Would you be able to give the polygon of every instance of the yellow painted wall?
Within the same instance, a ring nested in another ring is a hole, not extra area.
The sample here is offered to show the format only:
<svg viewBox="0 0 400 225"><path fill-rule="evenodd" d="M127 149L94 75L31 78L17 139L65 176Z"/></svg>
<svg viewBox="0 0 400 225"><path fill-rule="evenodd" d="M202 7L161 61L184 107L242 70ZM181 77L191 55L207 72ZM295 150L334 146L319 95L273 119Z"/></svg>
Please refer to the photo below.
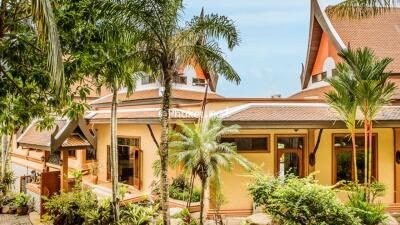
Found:
<svg viewBox="0 0 400 225"><path fill-rule="evenodd" d="M383 203L393 203L394 199L394 138L393 129L389 128L376 128L372 131L378 135L378 149L377 153L378 161L378 180L386 185L387 189L387 193L383 198L379 199ZM332 174L332 134L337 133L347 133L347 130L344 129L328 130L325 129L322 134L321 141L316 157L316 171L318 171L316 178L321 184L326 185L333 185ZM364 133L361 129L356 132L359 133Z"/></svg>
<svg viewBox="0 0 400 225"><path fill-rule="evenodd" d="M247 191L246 185L250 182L250 178L247 176L246 172L240 166L236 164L233 170L229 173L226 172L222 173L222 180L223 184L222 191L228 200L227 204L222 207L223 210L235 210L252 209L252 199L249 195ZM274 134L291 134L302 135L307 134L307 130L297 130L297 132L293 129L271 130L263 130L242 130L240 134L270 134L270 153L240 153L250 161L261 167L261 170L267 174L274 175L275 143L274 138Z"/></svg>
<svg viewBox="0 0 400 225"><path fill-rule="evenodd" d="M394 161L393 150L394 148L393 131L390 127L385 129L374 129L374 133L378 133L378 177L379 181L385 184L387 188L387 192L385 196L379 199L380 202L389 204L394 202ZM235 164L235 168L229 174L225 172L222 175L223 186L222 190L229 202L222 207L223 210L241 210L252 209L252 200L246 189L246 185L251 180L245 176L245 171ZM316 157L316 178L322 185L332 185L332 134L337 133L347 133L346 129L324 129L318 151ZM307 130L299 130L296 132L293 130L276 130L266 129L264 130L242 130L240 134L270 134L270 141L271 153L242 153L247 159L256 164L262 166L262 171L273 176L274 170L275 149L274 134L307 134ZM317 139L319 130L315 130L315 139ZM344 201L343 194L339 194Z"/></svg>

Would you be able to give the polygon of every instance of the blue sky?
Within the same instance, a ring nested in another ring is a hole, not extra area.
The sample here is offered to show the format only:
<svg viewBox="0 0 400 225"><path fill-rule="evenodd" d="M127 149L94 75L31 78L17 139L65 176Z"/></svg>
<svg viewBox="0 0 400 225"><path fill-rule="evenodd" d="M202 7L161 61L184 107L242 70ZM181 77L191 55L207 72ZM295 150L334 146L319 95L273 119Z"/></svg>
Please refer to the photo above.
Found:
<svg viewBox="0 0 400 225"><path fill-rule="evenodd" d="M198 15L204 5L206 13L216 13L225 15L234 20L240 32L241 40L241 45L231 52L227 50L226 55L228 60L240 74L243 82L238 86L220 79L218 86L217 92L222 95L228 97L269 97L272 95L281 94L284 98L300 90L300 82L301 64L305 61L306 57L309 20L310 0L185 0L185 13L184 17L189 19L194 15ZM339 0L320 0L324 6L339 2Z"/></svg>

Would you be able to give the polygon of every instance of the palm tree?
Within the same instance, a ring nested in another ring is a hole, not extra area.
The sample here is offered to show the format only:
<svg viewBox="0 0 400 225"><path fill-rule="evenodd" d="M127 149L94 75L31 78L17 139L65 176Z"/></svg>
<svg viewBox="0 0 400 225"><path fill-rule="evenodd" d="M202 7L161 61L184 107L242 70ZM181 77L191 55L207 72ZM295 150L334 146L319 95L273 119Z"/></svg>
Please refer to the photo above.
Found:
<svg viewBox="0 0 400 225"><path fill-rule="evenodd" d="M386 12L392 8L400 4L400 0L346 0L328 9L328 14L338 16L342 18L355 18L359 19L366 18L378 15Z"/></svg>
<svg viewBox="0 0 400 225"><path fill-rule="evenodd" d="M351 72L349 68L346 64L341 63L337 65L337 75L334 77L328 80L328 82L335 90L326 94L327 101L332 108L336 111L338 115L345 124L351 135L352 145L352 161L354 170L353 177L356 184L358 184L357 155L355 139L356 139L356 122L357 106L354 94L349 90L356 85L356 80L352 77Z"/></svg>
<svg viewBox="0 0 400 225"><path fill-rule="evenodd" d="M340 51L339 55L342 59L344 63L348 66L350 71L356 82L356 85L349 88L355 98L356 103L360 110L363 116L364 130L365 139L364 143L364 160L366 170L364 174L364 181L367 187L368 201L369 199L369 192L368 190L371 183L372 171L372 154L373 122L376 116L383 106L390 104L392 96L396 88L395 84L389 81L390 73L386 72L386 68L393 60L389 58L385 58L380 60L376 58L373 51L368 48L362 48L355 50L348 49Z"/></svg>
<svg viewBox="0 0 400 225"><path fill-rule="evenodd" d="M181 132L171 132L171 140L169 146L171 150L171 163L175 166L183 165L183 170L190 173L193 171L195 175L199 177L201 181L201 199L200 224L204 224L204 206L205 192L210 178L218 182L220 181L220 168L229 171L232 169L234 160L246 169L251 169L252 167L250 162L236 152L236 147L234 143L221 143L220 141L222 136L238 133L240 126L234 125L226 127L222 124L222 120L216 117L215 117L193 125L189 125L179 122L178 125Z"/></svg>
<svg viewBox="0 0 400 225"><path fill-rule="evenodd" d="M123 24L113 21L105 24L103 22L100 28L103 34L102 41L98 43L92 43L96 52L91 59L94 63L93 67L94 77L97 82L97 88L106 87L112 94L112 98L110 124L111 135L110 154L110 159L112 183L112 203L115 222L119 222L119 204L120 200L118 186L118 162L117 139L117 119L118 97L118 91L126 87L128 97L132 94L136 86L137 77L142 75L144 68L139 58L135 54L137 41L139 38L137 33Z"/></svg>
<svg viewBox="0 0 400 225"><path fill-rule="evenodd" d="M162 129L159 153L161 161L161 173L160 177L161 193L161 205L164 224L169 225L168 204L168 138L170 117L169 113L173 78L179 76L179 68L183 65L189 65L194 60L204 69L221 75L230 81L240 83L240 77L232 67L225 59L223 52L219 45L222 41L226 41L228 49L232 49L239 44L239 36L233 21L226 17L213 14L201 17L197 16L187 23L182 23L181 18L181 14L183 10L183 0L170 0L162 1L154 0L118 1L122 4L117 4L111 0L105 5L108 13L118 16L119 14L121 20L128 24L135 26L139 25L142 30L145 34L140 46L142 50L141 54L147 64L152 68L153 72L160 75L160 79L163 86L163 94L161 114L161 125Z"/></svg>
<svg viewBox="0 0 400 225"><path fill-rule="evenodd" d="M20 19L22 19L15 15L23 10L31 8L31 17L37 25L38 34L41 40L41 44L44 49L48 46L48 56L47 58L49 70L52 76L56 92L58 94L62 93L64 82L64 72L62 60L62 54L59 35L51 4L49 0L15 1L17 0L2 0L0 7L0 39L4 37L7 33L12 31L13 27L13 24L18 23ZM16 11L9 12L10 7Z"/></svg>

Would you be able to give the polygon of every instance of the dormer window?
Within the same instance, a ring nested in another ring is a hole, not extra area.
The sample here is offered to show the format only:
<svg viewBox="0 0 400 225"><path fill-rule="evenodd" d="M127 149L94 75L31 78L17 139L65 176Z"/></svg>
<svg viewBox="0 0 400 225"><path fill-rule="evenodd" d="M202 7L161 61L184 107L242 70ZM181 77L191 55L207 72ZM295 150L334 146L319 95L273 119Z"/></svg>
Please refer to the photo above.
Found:
<svg viewBox="0 0 400 225"><path fill-rule="evenodd" d="M206 83L205 79L195 78L193 78L192 83L193 86L203 86L203 88L206 84Z"/></svg>
<svg viewBox="0 0 400 225"><path fill-rule="evenodd" d="M174 76L173 79L173 83L177 84L181 84L186 85L187 83L187 77L183 76Z"/></svg>
<svg viewBox="0 0 400 225"><path fill-rule="evenodd" d="M150 76L144 76L142 79L142 85L151 84L155 83L155 78Z"/></svg>
<svg viewBox="0 0 400 225"><path fill-rule="evenodd" d="M321 72L323 73L316 74L312 76L312 83L316 83L324 80L327 78L327 72Z"/></svg>

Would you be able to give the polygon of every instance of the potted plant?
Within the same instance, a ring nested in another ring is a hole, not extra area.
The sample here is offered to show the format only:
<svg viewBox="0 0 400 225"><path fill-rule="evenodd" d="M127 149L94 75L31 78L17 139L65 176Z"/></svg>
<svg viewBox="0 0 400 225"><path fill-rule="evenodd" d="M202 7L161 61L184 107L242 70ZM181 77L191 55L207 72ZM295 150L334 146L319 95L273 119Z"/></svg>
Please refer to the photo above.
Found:
<svg viewBox="0 0 400 225"><path fill-rule="evenodd" d="M31 196L28 195L24 193L21 193L17 194L13 202L13 204L16 208L17 215L27 215L29 207L28 208L28 204L30 200Z"/></svg>
<svg viewBox="0 0 400 225"><path fill-rule="evenodd" d="M98 163L93 161L90 166L91 180L93 184L97 184L98 182L98 172L99 166L98 168Z"/></svg>

